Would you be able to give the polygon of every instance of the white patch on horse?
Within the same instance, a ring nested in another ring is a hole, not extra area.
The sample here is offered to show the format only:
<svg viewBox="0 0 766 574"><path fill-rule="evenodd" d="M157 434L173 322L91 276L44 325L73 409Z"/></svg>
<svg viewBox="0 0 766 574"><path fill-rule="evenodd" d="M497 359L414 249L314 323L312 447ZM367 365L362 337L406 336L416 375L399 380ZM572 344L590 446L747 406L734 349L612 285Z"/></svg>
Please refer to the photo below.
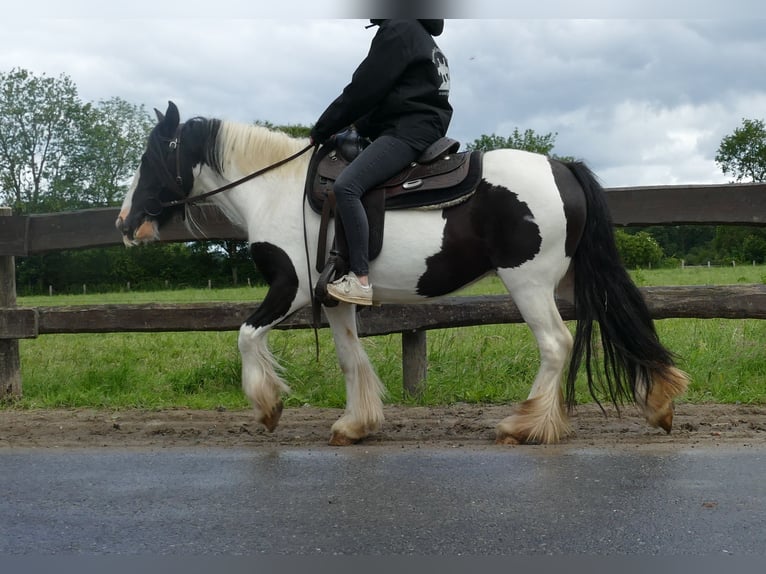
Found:
<svg viewBox="0 0 766 574"><path fill-rule="evenodd" d="M379 256L370 263L370 279L374 286L376 297L391 302L421 301L425 298L417 294L418 281L425 271L427 259L441 250L446 221L440 211L397 210L387 212L385 226L383 247Z"/></svg>
<svg viewBox="0 0 766 574"><path fill-rule="evenodd" d="M552 173L548 159L544 156L520 150L502 149L485 153L483 169L484 177L488 182L505 188L517 195L519 200L527 205L532 214L531 219L540 230L542 242L537 259L546 252L553 250L556 257L564 258L567 224L562 201Z"/></svg>

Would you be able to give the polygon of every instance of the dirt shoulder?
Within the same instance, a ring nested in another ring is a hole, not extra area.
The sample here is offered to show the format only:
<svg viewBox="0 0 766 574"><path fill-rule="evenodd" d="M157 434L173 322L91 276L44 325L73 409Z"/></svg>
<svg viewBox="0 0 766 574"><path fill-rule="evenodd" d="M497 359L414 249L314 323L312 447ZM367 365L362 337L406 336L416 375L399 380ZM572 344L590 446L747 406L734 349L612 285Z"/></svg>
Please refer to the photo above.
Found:
<svg viewBox="0 0 766 574"><path fill-rule="evenodd" d="M277 431L269 433L256 424L249 410L224 411L176 410L151 411L135 410L114 411L85 409L65 410L0 410L0 449L23 447L53 448L136 447L264 447L285 446L318 448L326 447L331 425L343 413L340 409L286 408ZM698 446L713 447L718 445L766 447L766 406L730 405L677 405L673 432L670 436L659 430L649 428L634 409L628 408L620 416L610 410L607 417L594 405L579 406L571 420L575 433L562 444L587 447ZM380 432L364 441L362 445L458 447L485 448L494 446L494 426L511 411L508 406L459 405L438 408L389 406L385 408L386 421Z"/></svg>

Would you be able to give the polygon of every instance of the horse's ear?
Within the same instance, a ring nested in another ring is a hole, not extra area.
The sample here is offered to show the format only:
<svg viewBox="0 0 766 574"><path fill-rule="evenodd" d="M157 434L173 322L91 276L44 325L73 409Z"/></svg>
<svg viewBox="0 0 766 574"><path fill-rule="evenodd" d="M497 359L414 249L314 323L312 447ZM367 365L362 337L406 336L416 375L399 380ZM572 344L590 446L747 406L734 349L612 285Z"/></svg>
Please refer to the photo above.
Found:
<svg viewBox="0 0 766 574"><path fill-rule="evenodd" d="M173 135L177 129L180 122L180 115L177 106L171 101L168 102L168 107L164 115L156 109L155 110L158 120L161 133L169 137Z"/></svg>
<svg viewBox="0 0 766 574"><path fill-rule="evenodd" d="M168 107L165 113L166 118L170 121L172 121L177 125L180 121L180 115L178 109L176 105L173 101L168 101Z"/></svg>

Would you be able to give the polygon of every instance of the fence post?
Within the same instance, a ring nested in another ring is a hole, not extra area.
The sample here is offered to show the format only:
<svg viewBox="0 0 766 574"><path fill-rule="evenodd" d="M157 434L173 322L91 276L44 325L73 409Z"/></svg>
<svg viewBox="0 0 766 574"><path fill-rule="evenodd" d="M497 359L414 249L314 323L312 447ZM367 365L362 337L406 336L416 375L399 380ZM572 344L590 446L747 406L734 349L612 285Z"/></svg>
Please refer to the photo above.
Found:
<svg viewBox="0 0 766 574"><path fill-rule="evenodd" d="M402 332L402 353L403 383L405 393L414 397L418 397L422 395L427 374L427 343L425 330L413 330L411 331Z"/></svg>
<svg viewBox="0 0 766 574"><path fill-rule="evenodd" d="M15 339L0 339L0 400L21 396L21 381L19 347L19 342ZM11 256L0 256L0 307L7 308L16 307L15 257ZM12 216L12 209L8 207L0 207L0 216Z"/></svg>

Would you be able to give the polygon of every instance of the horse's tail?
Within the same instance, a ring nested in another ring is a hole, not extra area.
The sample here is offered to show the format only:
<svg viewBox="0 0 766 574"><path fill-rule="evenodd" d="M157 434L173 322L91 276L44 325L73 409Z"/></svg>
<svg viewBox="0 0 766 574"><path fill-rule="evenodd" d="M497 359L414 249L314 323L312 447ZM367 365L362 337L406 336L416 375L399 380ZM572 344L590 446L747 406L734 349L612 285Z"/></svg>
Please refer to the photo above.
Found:
<svg viewBox="0 0 766 574"><path fill-rule="evenodd" d="M576 328L573 348L566 385L566 402L571 409L575 402L575 381L584 356L589 391L598 403L598 394L607 395L616 408L625 401L670 405L670 421L649 421L669 432L672 421L672 397L684 391L688 382L685 374L674 366L674 355L661 344L648 308L641 293L626 271L616 248L613 225L603 189L590 169L580 162L570 162L566 164L581 185L587 202L587 215L583 234L574 256L574 291L576 318ZM599 350L593 323L598 322L604 366L603 375L594 373L593 363ZM653 385L660 385L654 393Z"/></svg>

